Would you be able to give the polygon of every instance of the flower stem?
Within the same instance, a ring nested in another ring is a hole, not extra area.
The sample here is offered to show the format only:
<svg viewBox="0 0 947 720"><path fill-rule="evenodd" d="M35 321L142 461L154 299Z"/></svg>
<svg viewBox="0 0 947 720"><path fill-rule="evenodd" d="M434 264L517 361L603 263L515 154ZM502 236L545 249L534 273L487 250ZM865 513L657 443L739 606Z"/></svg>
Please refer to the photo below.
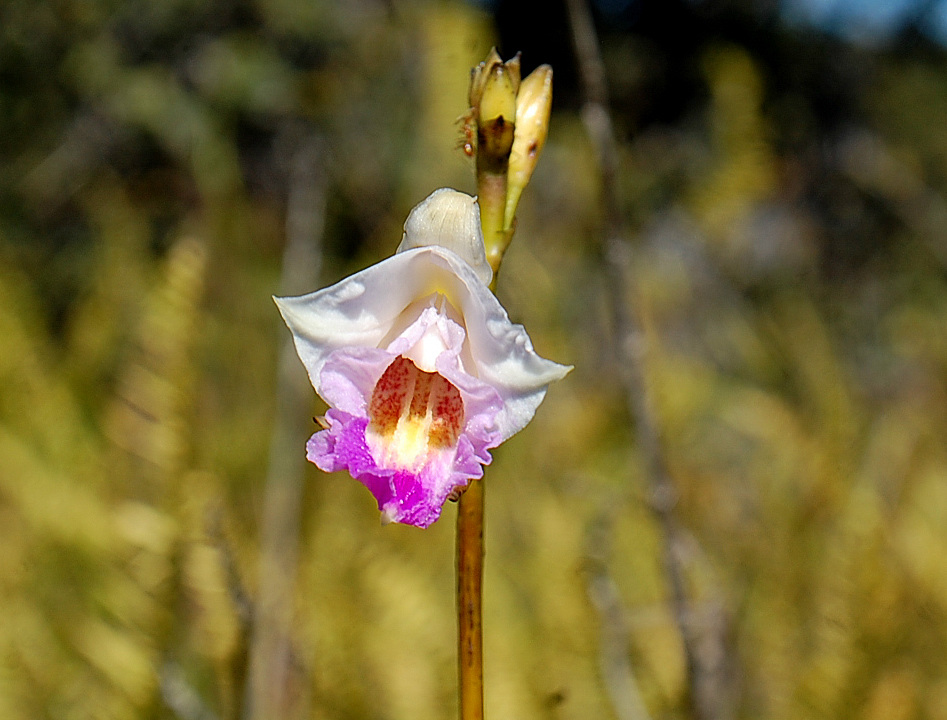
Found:
<svg viewBox="0 0 947 720"><path fill-rule="evenodd" d="M486 256L494 272L490 290L495 292L498 269L514 231L513 218L506 222L510 157L515 137L516 96L520 83L519 56L503 64L494 49L485 61L473 70L470 92L471 115L476 121L477 145L475 162L478 199ZM471 479L459 500L456 547L457 559L458 644L460 720L484 720L482 606L482 588L484 553L484 479Z"/></svg>
<svg viewBox="0 0 947 720"><path fill-rule="evenodd" d="M457 531L458 656L460 688L460 720L483 720L482 584L484 551L483 539L484 522L484 484L482 479L473 479L459 499Z"/></svg>
<svg viewBox="0 0 947 720"><path fill-rule="evenodd" d="M457 572L458 646L460 720L484 720L482 604L482 586L484 555L484 478L471 480L459 499L456 542ZM490 191L486 203L482 203L481 223L484 233L502 231L502 210L505 197ZM496 274L502 255L502 249L495 261L489 260ZM495 273L489 289L495 292L497 278ZM503 187L505 193L505 177Z"/></svg>
<svg viewBox="0 0 947 720"><path fill-rule="evenodd" d="M481 212L481 223L483 230L487 259L493 269L494 273L498 271L502 258L511 238L512 232L506 232L504 219L508 184L505 166L501 173L478 171L477 182L478 200Z"/></svg>

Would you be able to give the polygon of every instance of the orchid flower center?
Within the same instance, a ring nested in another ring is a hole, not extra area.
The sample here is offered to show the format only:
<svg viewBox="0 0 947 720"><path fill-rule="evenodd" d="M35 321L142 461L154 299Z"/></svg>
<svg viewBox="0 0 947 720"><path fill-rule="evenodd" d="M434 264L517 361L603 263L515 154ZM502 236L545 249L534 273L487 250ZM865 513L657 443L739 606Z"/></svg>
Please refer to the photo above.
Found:
<svg viewBox="0 0 947 720"><path fill-rule="evenodd" d="M369 403L367 439L379 464L396 468L417 470L428 458L431 451L442 450L454 446L462 429L464 418L464 405L459 390L439 373L422 371L409 359L399 355L389 366L376 384Z"/></svg>

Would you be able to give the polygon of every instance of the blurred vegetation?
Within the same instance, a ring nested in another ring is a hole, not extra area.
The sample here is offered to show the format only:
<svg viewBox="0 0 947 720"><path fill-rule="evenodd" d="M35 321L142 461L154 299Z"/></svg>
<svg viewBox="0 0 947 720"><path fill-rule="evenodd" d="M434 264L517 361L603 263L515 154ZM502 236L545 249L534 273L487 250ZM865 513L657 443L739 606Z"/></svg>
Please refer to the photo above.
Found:
<svg viewBox="0 0 947 720"><path fill-rule="evenodd" d="M569 28L559 6L501 2L494 18L459 2L160 0L8 0L0 6L0 703L1 718L250 718L250 694L273 692L283 718L449 718L455 716L453 508L430 530L380 526L372 499L357 483L304 464L302 447L319 407L295 362L278 375L279 350L288 336L269 298L288 283L284 260L294 197L309 198L321 221L303 232L325 285L394 251L407 211L438 185L473 190L473 174L457 144L468 70L498 38L505 56L523 48L525 69L552 62L558 97L549 144L525 199L497 292L543 355L577 366L549 395L533 424L499 450L487 475L486 682L490 718L615 718L610 688L617 648L652 718L685 718L685 670L635 432L616 393L596 238L602 227L597 168L581 123ZM858 47L782 23L770 3L638 3L633 15L599 17L619 139L621 203L634 233L630 267L650 349L648 372L688 544L684 554L692 619L715 638L733 718L947 718L947 278L947 56L908 27L886 47ZM276 690L248 682L268 583L260 580L267 488L305 472L290 527L290 618ZM287 432L298 439L298 457L279 452ZM276 398L303 397L304 412Z"/></svg>

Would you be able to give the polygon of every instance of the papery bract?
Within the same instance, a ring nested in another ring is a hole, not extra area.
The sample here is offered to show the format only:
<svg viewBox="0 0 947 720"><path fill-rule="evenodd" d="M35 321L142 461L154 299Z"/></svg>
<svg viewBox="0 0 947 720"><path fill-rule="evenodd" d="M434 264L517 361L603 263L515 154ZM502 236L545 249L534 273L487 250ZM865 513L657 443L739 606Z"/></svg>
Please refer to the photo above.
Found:
<svg viewBox="0 0 947 720"><path fill-rule="evenodd" d="M476 200L460 192L442 188L414 209L406 222L404 238L395 255L322 290L300 297L275 299L281 313L293 334L296 348L317 393L328 403L327 429L314 434L307 445L307 458L326 472L346 470L376 497L383 519L425 527L436 520L449 493L482 476L482 466L491 461L490 451L530 422L549 385L571 369L537 356L523 327L512 323L488 286L493 274L486 260Z"/></svg>

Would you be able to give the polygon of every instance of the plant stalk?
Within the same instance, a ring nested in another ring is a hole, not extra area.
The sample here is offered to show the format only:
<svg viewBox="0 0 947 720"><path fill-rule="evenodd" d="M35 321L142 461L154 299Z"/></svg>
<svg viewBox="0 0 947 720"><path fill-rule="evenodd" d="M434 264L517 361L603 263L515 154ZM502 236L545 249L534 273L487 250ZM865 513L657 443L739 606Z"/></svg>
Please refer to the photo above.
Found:
<svg viewBox="0 0 947 720"><path fill-rule="evenodd" d="M471 480L459 500L456 543L457 575L458 645L460 720L484 720L482 602L482 589L484 554L484 478ZM503 233L503 211L505 207L506 178L486 173L478 173L478 186L481 192L481 225L485 237L496 237ZM489 289L495 293L497 274L505 246L500 247L498 253L492 256L488 242L488 258L495 273Z"/></svg>
<svg viewBox="0 0 947 720"><path fill-rule="evenodd" d="M498 270L503 256L511 238L512 232L506 232L504 218L508 183L505 167L502 173L478 172L477 183L478 199L481 215L481 224L484 236L487 259L494 272L494 278ZM490 289L495 291L495 281Z"/></svg>
<svg viewBox="0 0 947 720"><path fill-rule="evenodd" d="M512 237L513 228L506 225L505 216L507 201L509 164L515 129L516 92L519 86L519 58L504 65L499 64L499 58L493 50L487 64L481 64L480 71L491 74L478 89L471 87L471 106L476 109L477 130L476 177L481 224L487 259L495 273L489 289L495 293L497 274L503 255ZM458 644L460 720L484 720L482 601L484 550L484 478L471 480L459 499L456 546L457 562ZM475 69L474 84L480 76Z"/></svg>
<svg viewBox="0 0 947 720"><path fill-rule="evenodd" d="M484 520L484 484L482 479L473 479L459 499L457 530L457 588L458 610L458 653L460 693L460 720L484 720L483 702L482 587L484 548L483 540Z"/></svg>

